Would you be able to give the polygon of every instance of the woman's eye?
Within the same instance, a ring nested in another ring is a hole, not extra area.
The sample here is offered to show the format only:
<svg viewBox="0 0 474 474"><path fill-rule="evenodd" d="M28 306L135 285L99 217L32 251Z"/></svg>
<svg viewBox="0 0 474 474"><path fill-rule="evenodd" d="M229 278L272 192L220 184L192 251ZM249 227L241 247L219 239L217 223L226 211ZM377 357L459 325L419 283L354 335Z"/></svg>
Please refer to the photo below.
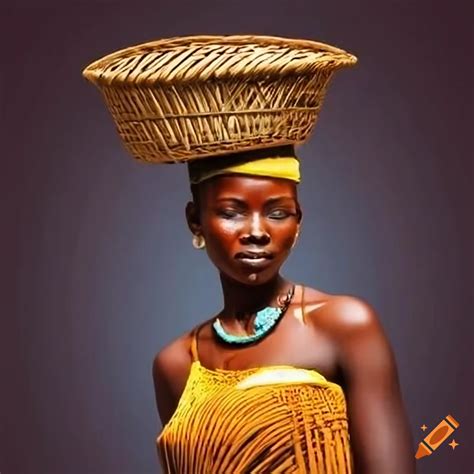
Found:
<svg viewBox="0 0 474 474"><path fill-rule="evenodd" d="M231 219L241 217L246 215L246 212L242 210L230 209L222 209L218 211L218 215L225 219ZM290 216L295 214L285 209L275 209L268 213L268 217L272 219L284 219Z"/></svg>
<svg viewBox="0 0 474 474"><path fill-rule="evenodd" d="M291 215L292 213L289 212L289 211L281 209L277 209L270 212L269 217L277 219L282 219L287 217Z"/></svg>
<svg viewBox="0 0 474 474"><path fill-rule="evenodd" d="M235 210L227 209L228 210L223 210L219 211L219 215L223 217L224 218L232 218L236 217L240 214L239 212Z"/></svg>

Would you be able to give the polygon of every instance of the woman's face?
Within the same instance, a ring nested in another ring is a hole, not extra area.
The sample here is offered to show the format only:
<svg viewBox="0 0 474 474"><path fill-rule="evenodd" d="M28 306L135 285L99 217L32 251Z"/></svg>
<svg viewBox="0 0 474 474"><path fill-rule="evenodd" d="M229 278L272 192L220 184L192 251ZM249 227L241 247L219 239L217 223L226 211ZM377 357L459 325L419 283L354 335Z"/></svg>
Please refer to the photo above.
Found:
<svg viewBox="0 0 474 474"><path fill-rule="evenodd" d="M193 232L202 234L205 239L207 252L214 265L225 275L239 282L246 284L264 283L274 277L289 254L295 240L301 218L301 213L297 199L296 184L288 180L275 178L240 175L222 175L203 182L199 187L199 204L190 203L188 209L188 221ZM195 217L193 226L193 213Z"/></svg>

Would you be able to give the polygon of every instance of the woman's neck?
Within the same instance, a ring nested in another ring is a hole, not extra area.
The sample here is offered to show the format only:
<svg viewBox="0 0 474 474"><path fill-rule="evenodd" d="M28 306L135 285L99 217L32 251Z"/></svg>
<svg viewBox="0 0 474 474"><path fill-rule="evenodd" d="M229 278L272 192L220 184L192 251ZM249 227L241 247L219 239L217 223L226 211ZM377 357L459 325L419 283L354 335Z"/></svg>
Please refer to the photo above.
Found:
<svg viewBox="0 0 474 474"><path fill-rule="evenodd" d="M263 284L255 286L241 284L221 274L220 276L224 300L224 308L220 314L220 318L237 320L245 322L251 318L256 312L266 306L272 305L276 305L276 297L286 292L288 285L288 281L278 274L274 278Z"/></svg>

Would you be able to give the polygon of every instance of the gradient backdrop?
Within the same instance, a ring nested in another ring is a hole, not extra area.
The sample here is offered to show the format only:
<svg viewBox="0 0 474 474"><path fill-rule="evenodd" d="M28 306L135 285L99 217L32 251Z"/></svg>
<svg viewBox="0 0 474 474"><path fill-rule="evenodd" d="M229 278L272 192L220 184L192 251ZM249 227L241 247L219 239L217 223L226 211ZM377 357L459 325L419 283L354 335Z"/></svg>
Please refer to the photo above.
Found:
<svg viewBox="0 0 474 474"><path fill-rule="evenodd" d="M461 474L473 472L473 264L472 17L461 2L417 1L217 1L144 1L82 0L55 5L49 0L35 4L30 0L1 3L1 187L0 466L1 474L71 473L134 474L159 472L154 441L161 428L156 413L151 374L152 357L165 344L218 309L221 303L218 276L203 252L194 251L184 219L184 205L189 196L185 167L140 165L126 155L98 91L81 77L81 71L90 61L122 47L157 38L189 34L261 33L315 39L335 44L360 56L358 67L336 73L312 141L300 149L303 177L300 192L305 217L302 236L283 272L288 277L332 293L356 295L368 301L377 309L395 352L415 445L423 438L422 423L432 428L449 413L462 424L453 437L460 444L454 451L445 443L430 457L417 461L419 474Z"/></svg>

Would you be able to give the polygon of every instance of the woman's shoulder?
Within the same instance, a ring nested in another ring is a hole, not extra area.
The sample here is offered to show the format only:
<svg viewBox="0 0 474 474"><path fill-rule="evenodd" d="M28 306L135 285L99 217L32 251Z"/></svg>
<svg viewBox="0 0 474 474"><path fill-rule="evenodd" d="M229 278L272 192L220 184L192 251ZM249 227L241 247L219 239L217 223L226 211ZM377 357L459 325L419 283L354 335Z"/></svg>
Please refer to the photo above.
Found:
<svg viewBox="0 0 474 474"><path fill-rule="evenodd" d="M194 335L197 330L209 321L205 321L186 331L166 344L163 348L158 351L154 357L153 364L153 370L164 376L170 374L175 378L180 374L187 375L193 360L192 352L191 348Z"/></svg>
<svg viewBox="0 0 474 474"><path fill-rule="evenodd" d="M183 392L192 364L191 344L192 336L192 331L187 331L170 342L157 352L153 359L152 372L158 411L161 420L164 426L175 411L178 402Z"/></svg>
<svg viewBox="0 0 474 474"><path fill-rule="evenodd" d="M188 365L191 361L191 353L189 352L189 348L191 337L191 331L187 331L166 344L164 347L157 352L154 358L154 364L164 367L176 368L177 365Z"/></svg>
<svg viewBox="0 0 474 474"><path fill-rule="evenodd" d="M380 328L379 318L375 309L367 300L361 297L351 295L327 293L317 289L305 287L305 304L307 319L314 326L342 342L344 338L351 335L355 331L367 330L376 328Z"/></svg>
<svg viewBox="0 0 474 474"><path fill-rule="evenodd" d="M310 310L307 315L307 320L318 334L324 334L330 342L336 355L338 365L346 377L354 380L359 373L367 373L374 364L389 368L395 365L393 352L390 343L374 307L365 299L357 296L349 295L343 295L312 293L308 290L308 306ZM392 371L387 370L386 378L393 377ZM314 309L310 308L313 303Z"/></svg>

